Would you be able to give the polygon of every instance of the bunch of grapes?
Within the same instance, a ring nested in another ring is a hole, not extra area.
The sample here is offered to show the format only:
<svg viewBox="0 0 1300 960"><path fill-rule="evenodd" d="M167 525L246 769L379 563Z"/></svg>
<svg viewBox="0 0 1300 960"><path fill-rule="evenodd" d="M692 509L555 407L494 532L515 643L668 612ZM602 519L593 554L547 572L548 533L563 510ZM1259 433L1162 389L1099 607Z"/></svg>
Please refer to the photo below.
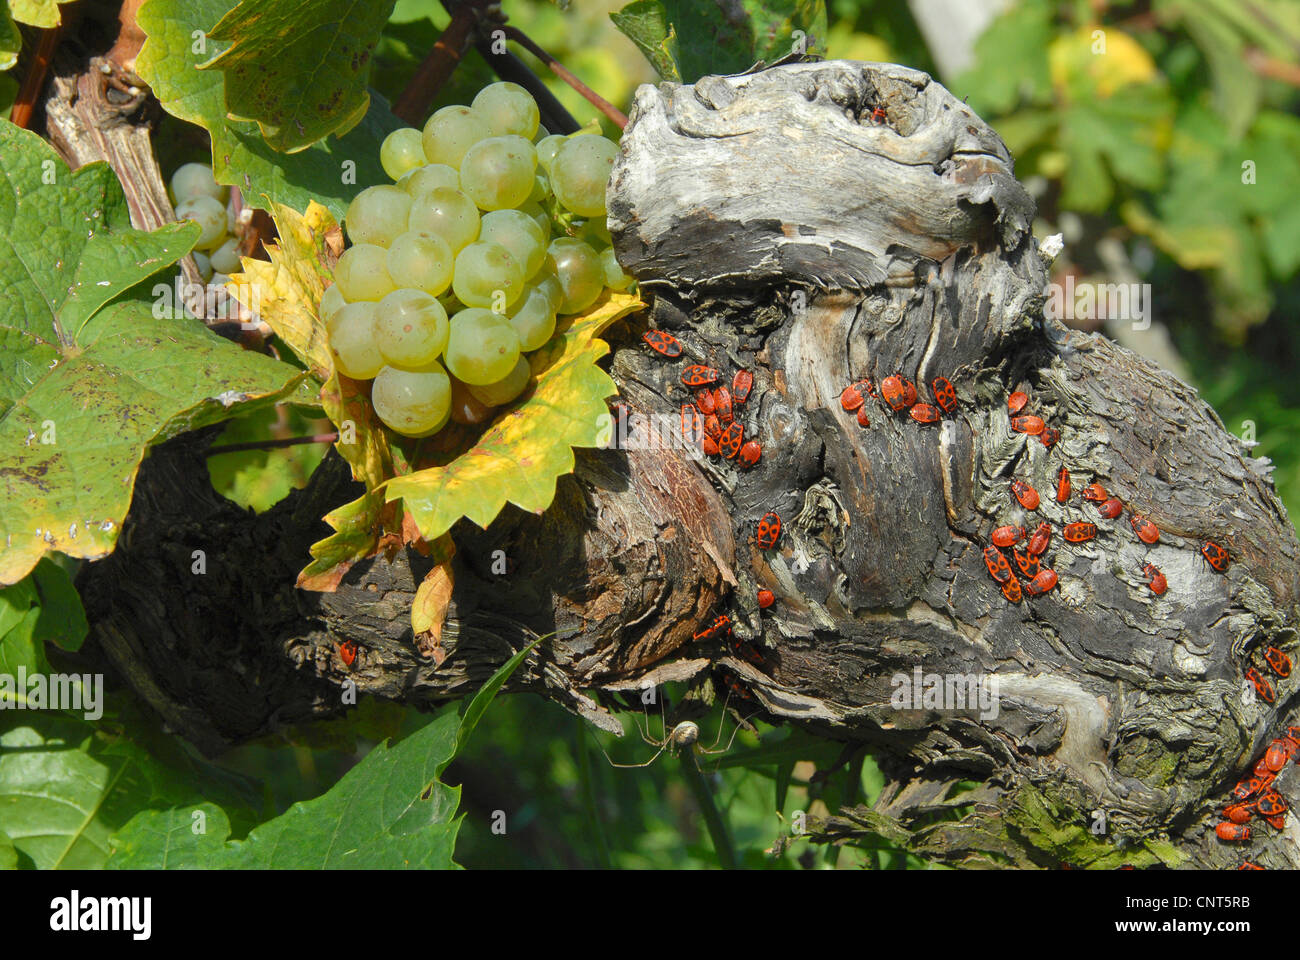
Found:
<svg viewBox="0 0 1300 960"><path fill-rule="evenodd" d="M371 401L378 416L392 430L409 437L430 436L452 420L473 425L489 418L496 407L513 402L529 387L532 372L526 355L551 339L559 315L582 313L609 287L620 291L630 284L613 255L605 222L605 190L618 145L597 134L549 135L539 124L539 107L523 87L502 81L483 88L469 106L450 106L433 113L422 130L407 128L390 133L380 148L381 165L396 184L370 186L356 195L346 213L345 226L351 245L342 255L319 307L337 369L351 379L372 380ZM552 238L554 226L566 234Z"/></svg>
<svg viewBox="0 0 1300 960"><path fill-rule="evenodd" d="M204 282L220 284L228 280L230 274L240 269L239 249L234 210L227 206L229 189L216 183L212 167L199 163L185 163L173 173L170 183L171 198L178 218L191 220L199 224L201 232L192 255Z"/></svg>

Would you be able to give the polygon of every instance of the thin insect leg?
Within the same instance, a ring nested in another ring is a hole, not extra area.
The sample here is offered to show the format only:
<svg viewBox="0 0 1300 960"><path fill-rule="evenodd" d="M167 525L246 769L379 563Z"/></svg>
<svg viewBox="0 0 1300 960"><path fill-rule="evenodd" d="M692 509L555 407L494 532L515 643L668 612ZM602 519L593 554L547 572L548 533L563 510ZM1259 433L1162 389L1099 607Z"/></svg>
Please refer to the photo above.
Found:
<svg viewBox="0 0 1300 960"><path fill-rule="evenodd" d="M661 745L654 755L648 760L642 763L624 764L614 762L602 748L602 752L607 760L613 767L622 768L639 768L646 767L653 763L663 751L667 747L667 743Z"/></svg>
<svg viewBox="0 0 1300 960"><path fill-rule="evenodd" d="M728 742L727 746L721 749L712 749L698 748L700 752L708 754L721 754L729 751L733 743L741 728L739 723L734 730L732 735ZM747 722L751 718L742 718ZM752 713L751 717L758 715Z"/></svg>
<svg viewBox="0 0 1300 960"><path fill-rule="evenodd" d="M645 709L645 705L643 703L643 713L645 714L646 724L644 730L639 721L633 716L634 723L643 741L652 746L659 746L660 742L650 738L650 723L648 713Z"/></svg>
<svg viewBox="0 0 1300 960"><path fill-rule="evenodd" d="M725 728L725 722L727 715L727 710L732 692L729 686L721 714L718 734L710 748L708 749L701 747L702 752L709 753L715 752L715 749L720 742Z"/></svg>
<svg viewBox="0 0 1300 960"><path fill-rule="evenodd" d="M664 714L663 699L662 695L657 695L660 708L662 734L661 738L653 738L651 734L651 723L643 702L643 711L647 724L643 730L638 720L633 719L644 742L651 746L658 747L666 746L669 742L666 720Z"/></svg>
<svg viewBox="0 0 1300 960"><path fill-rule="evenodd" d="M650 724L648 713L643 702L643 709L646 719L646 728L642 728L640 722L633 718L639 734L647 744L658 748L653 756L648 760L642 763L626 764L617 763L610 758L607 752L602 749L606 759L612 766L620 768L639 768L648 766L655 761L658 757L669 745L670 741L666 733L662 739L656 740L651 737ZM663 722L663 709L662 698L660 698L661 722Z"/></svg>

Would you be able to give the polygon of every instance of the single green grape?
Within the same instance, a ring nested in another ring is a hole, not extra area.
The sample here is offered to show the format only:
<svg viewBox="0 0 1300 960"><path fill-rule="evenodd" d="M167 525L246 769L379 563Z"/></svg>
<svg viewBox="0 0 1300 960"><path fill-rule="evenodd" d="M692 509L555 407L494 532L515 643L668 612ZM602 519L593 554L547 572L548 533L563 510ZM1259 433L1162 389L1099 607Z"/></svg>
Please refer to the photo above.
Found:
<svg viewBox="0 0 1300 960"><path fill-rule="evenodd" d="M449 334L449 322L445 310L435 298L420 290L400 289L387 295L376 307L375 338L379 350L388 364L406 369L417 369L434 361L444 352Z"/></svg>
<svg viewBox="0 0 1300 960"><path fill-rule="evenodd" d="M201 163L186 163L177 168L171 179L170 186L173 201L178 204L199 196L208 196L224 204L227 198L227 188L216 183L212 167Z"/></svg>
<svg viewBox="0 0 1300 960"><path fill-rule="evenodd" d="M395 239L389 248L385 263L395 286L415 288L435 297L441 295L450 287L455 258L450 246L439 236L409 230Z"/></svg>
<svg viewBox="0 0 1300 960"><path fill-rule="evenodd" d="M535 175L533 188L529 195L528 200L539 204L547 199L552 193L549 183L549 179L545 173L540 172Z"/></svg>
<svg viewBox="0 0 1300 960"><path fill-rule="evenodd" d="M538 349L550 339L554 332L556 324L556 314L550 293L540 287L529 284L507 317L519 338L521 350L528 352Z"/></svg>
<svg viewBox="0 0 1300 960"><path fill-rule="evenodd" d="M605 286L616 291L625 291L630 285L633 279L624 272L619 264L613 247L606 247L599 255L604 274Z"/></svg>
<svg viewBox="0 0 1300 960"><path fill-rule="evenodd" d="M387 270L386 261L388 252L385 248L370 244L356 244L345 251L337 262L334 272L335 283L340 289L340 294L349 302L380 300L396 287Z"/></svg>
<svg viewBox="0 0 1300 960"><path fill-rule="evenodd" d="M196 249L191 253L200 276L205 282L209 281L213 274L213 271L209 257Z"/></svg>
<svg viewBox="0 0 1300 960"><path fill-rule="evenodd" d="M413 204L408 220L408 230L442 238L454 252L458 252L478 237L480 226L480 214L474 202L461 191L448 188L437 188L427 193L421 194Z"/></svg>
<svg viewBox="0 0 1300 960"><path fill-rule="evenodd" d="M481 222L479 240L499 243L507 249L523 267L524 279L532 277L543 264L549 237L530 216L516 209L504 209L484 213Z"/></svg>
<svg viewBox="0 0 1300 960"><path fill-rule="evenodd" d="M564 290L554 270L548 265L544 264L542 269L530 279L530 286L540 290L547 298L552 312L557 312L564 301Z"/></svg>
<svg viewBox="0 0 1300 960"><path fill-rule="evenodd" d="M493 383L479 386L467 384L470 394L486 406L493 407L510 403L519 397L527 388L532 378L531 368L527 359L521 355L513 368L507 376Z"/></svg>
<svg viewBox="0 0 1300 960"><path fill-rule="evenodd" d="M576 236L598 251L612 244L612 238L607 226L606 218L602 215L583 221L576 232Z"/></svg>
<svg viewBox="0 0 1300 960"><path fill-rule="evenodd" d="M599 298L604 286L604 271L597 254L587 243L571 238L558 238L551 243L548 249L547 265L558 279L565 296L557 312L561 314L570 314L583 311Z"/></svg>
<svg viewBox="0 0 1300 960"><path fill-rule="evenodd" d="M514 368L519 358L520 350L519 339L514 329L506 318L489 310L470 307L451 317L449 338L445 353L446 364L453 376L470 386L481 386L494 383L506 377Z"/></svg>
<svg viewBox="0 0 1300 960"><path fill-rule="evenodd" d="M506 247L499 243L488 241L476 241L463 249L456 257L452 289L459 300L473 307L489 308L504 313L519 297L523 290L525 280L522 267Z"/></svg>
<svg viewBox="0 0 1300 960"><path fill-rule="evenodd" d="M562 135L551 135L539 141L536 146L539 167L549 175L554 158L559 149L565 142L567 138Z"/></svg>
<svg viewBox="0 0 1300 960"><path fill-rule="evenodd" d="M445 164L458 168L466 152L477 142L493 135L491 125L476 111L469 107L456 105L445 107L435 112L425 124L422 137L423 149L427 162Z"/></svg>
<svg viewBox="0 0 1300 960"><path fill-rule="evenodd" d="M614 161L618 152L618 145L599 135L588 134L575 136L567 140L556 153L551 165L551 185L556 197L565 208L582 217L603 217L606 212L606 189Z"/></svg>
<svg viewBox="0 0 1300 960"><path fill-rule="evenodd" d="M371 391L371 401L377 415L391 429L405 436L418 437L427 436L440 430L449 420L451 408L451 383L447 372L441 364L433 362L416 370L407 370L387 365L377 372Z"/></svg>
<svg viewBox="0 0 1300 960"><path fill-rule="evenodd" d="M411 197L403 190L393 185L380 185L364 189L353 198L346 212L345 223L349 239L355 244L367 243L387 247L394 238L405 231L412 203Z"/></svg>
<svg viewBox="0 0 1300 960"><path fill-rule="evenodd" d="M441 187L459 189L459 173L455 168L445 164L429 163L411 170L402 176L397 185L411 196L417 204L419 196Z"/></svg>
<svg viewBox="0 0 1300 960"><path fill-rule="evenodd" d="M213 250L210 256L210 260L213 270L229 274L240 271L241 261L239 254L239 240L234 237L227 237L222 243Z"/></svg>
<svg viewBox="0 0 1300 960"><path fill-rule="evenodd" d="M222 243L226 235L226 209L220 201L205 194L201 194L179 204L175 209L178 219L190 220L199 224L202 230L195 246L198 250L211 251Z"/></svg>
<svg viewBox="0 0 1300 960"><path fill-rule="evenodd" d="M320 319L328 325L335 314L346 305L346 301L343 297L336 283L325 289L320 302L318 313Z"/></svg>
<svg viewBox="0 0 1300 960"><path fill-rule="evenodd" d="M380 149L380 162L386 174L395 181L399 180L407 173L426 163L422 143L422 131L409 127L395 130L385 138Z"/></svg>
<svg viewBox="0 0 1300 960"><path fill-rule="evenodd" d="M347 304L333 315L332 321L327 324L329 343L335 365L340 372L353 379L366 380L373 378L385 364L375 341L376 304L371 302L356 302Z"/></svg>
<svg viewBox="0 0 1300 960"><path fill-rule="evenodd" d="M460 168L460 183L462 191L471 198L480 209L488 211L516 207L528 199L533 187L536 164L536 153L531 143L522 137L510 135L487 138L471 146L464 156Z"/></svg>
<svg viewBox="0 0 1300 960"><path fill-rule="evenodd" d="M539 110L534 98L519 84L503 81L489 84L479 91L472 101L472 108L482 116L492 128L493 134L498 136L510 134L521 136L531 140L536 133L539 123Z"/></svg>
<svg viewBox="0 0 1300 960"><path fill-rule="evenodd" d="M550 217L537 201L528 200L517 208L535 221L549 239L552 233L552 223Z"/></svg>

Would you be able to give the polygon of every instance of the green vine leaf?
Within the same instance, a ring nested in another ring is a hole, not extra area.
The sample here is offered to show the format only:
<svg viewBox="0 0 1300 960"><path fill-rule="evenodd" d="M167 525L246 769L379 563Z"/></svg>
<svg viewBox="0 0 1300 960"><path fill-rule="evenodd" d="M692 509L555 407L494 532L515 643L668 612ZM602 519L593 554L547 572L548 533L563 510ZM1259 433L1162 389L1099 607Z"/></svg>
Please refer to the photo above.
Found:
<svg viewBox="0 0 1300 960"><path fill-rule="evenodd" d="M388 182L378 157L380 143L389 132L403 126L378 96L373 96L363 119L343 136L320 140L293 154L280 153L265 140L256 122L228 118L224 75L221 71L197 69L221 54L227 45L213 38L210 31L232 9L232 0L151 0L140 9L136 20L148 37L137 60L137 69L170 114L205 128L211 135L214 174L218 182L239 187L259 206L283 205L305 211L313 198L319 200L340 221L359 185Z"/></svg>
<svg viewBox="0 0 1300 960"><path fill-rule="evenodd" d="M198 237L196 224L171 224L151 233L131 229L122 189L106 164L91 164L72 172L42 138L0 120L0 290L0 445L6 494L0 502L0 585L19 581L51 550L82 558L99 558L112 551L128 508L137 469L149 447L184 432L221 421L235 410L273 402L291 393L306 375L285 363L238 349L190 318L163 319L156 315L169 298L167 284L150 300L140 282L177 262Z"/></svg>
<svg viewBox="0 0 1300 960"><path fill-rule="evenodd" d="M799 50L808 53L824 52L828 31L825 4L813 0L736 0L730 3L701 3L690 0L638 0L609 15L617 27L642 50L663 79L692 83L707 74L731 74L743 72L758 61L773 62Z"/></svg>
<svg viewBox="0 0 1300 960"><path fill-rule="evenodd" d="M0 819L18 858L38 869L101 869L110 855L109 837L143 810L182 807L187 830L192 829L191 811L206 800L220 801L243 826L250 823L255 811L248 804L257 798L245 785L233 786L230 774L194 760L174 745L158 745L158 756L144 745L150 735L135 716L127 723L115 717L111 707L96 721L45 711L9 712L8 725L0 731Z"/></svg>
<svg viewBox="0 0 1300 960"><path fill-rule="evenodd" d="M72 0L9 0L8 7L15 21L41 28L51 28L59 25L61 21L60 5Z"/></svg>
<svg viewBox="0 0 1300 960"><path fill-rule="evenodd" d="M0 71L6 71L12 68L17 62L22 43L19 30L6 5L0 5Z"/></svg>
<svg viewBox="0 0 1300 960"><path fill-rule="evenodd" d="M445 869L458 867L451 858L462 817L457 815L461 788L447 786L439 780L505 681L540 640L517 652L495 673L458 716L453 707L446 708L421 729L392 746L384 740L322 796L294 804L286 813L253 829L244 841L229 841L230 828L224 812L214 805L140 813L112 838L111 868L307 869ZM206 831L197 835L191 827L195 809L205 814Z"/></svg>
<svg viewBox="0 0 1300 960"><path fill-rule="evenodd" d="M255 121L266 141L276 150L293 154L330 134L343 135L353 128L367 113L370 101L366 86L373 51L395 1L339 0L243 0L220 20L210 33L211 39L232 44L198 69L219 69L225 77L226 104L231 118Z"/></svg>
<svg viewBox="0 0 1300 960"><path fill-rule="evenodd" d="M658 0L636 0L619 10L610 13L610 17L619 30L631 39L648 59L662 80L672 82L681 82L681 76L677 65L678 47L677 35L672 23L668 22L664 4Z"/></svg>

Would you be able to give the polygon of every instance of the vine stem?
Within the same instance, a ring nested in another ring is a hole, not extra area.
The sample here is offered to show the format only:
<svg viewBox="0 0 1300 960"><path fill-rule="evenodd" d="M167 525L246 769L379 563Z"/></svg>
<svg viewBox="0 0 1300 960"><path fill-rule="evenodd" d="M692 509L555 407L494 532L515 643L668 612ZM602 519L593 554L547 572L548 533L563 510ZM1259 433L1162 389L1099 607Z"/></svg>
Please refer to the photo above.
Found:
<svg viewBox="0 0 1300 960"><path fill-rule="evenodd" d="M9 121L22 128L27 129L32 117L37 99L45 83L53 56L63 32L63 25L41 30L36 50L28 67L19 91L11 108Z"/></svg>
<svg viewBox="0 0 1300 960"><path fill-rule="evenodd" d="M552 71L586 99L602 113L621 129L627 128L628 117L588 87L572 73L518 28L505 24L501 28L508 38L518 43L549 67Z"/></svg>
<svg viewBox="0 0 1300 960"><path fill-rule="evenodd" d="M245 451L281 448L310 443L334 443L339 437L337 432L326 433L286 438L265 440L217 446L210 447L206 454L210 457L221 454Z"/></svg>
<svg viewBox="0 0 1300 960"><path fill-rule="evenodd" d="M410 125L420 127L428 113L434 99L468 49L476 26L489 0L470 0L455 7L451 21L419 66L393 107L393 113Z"/></svg>

